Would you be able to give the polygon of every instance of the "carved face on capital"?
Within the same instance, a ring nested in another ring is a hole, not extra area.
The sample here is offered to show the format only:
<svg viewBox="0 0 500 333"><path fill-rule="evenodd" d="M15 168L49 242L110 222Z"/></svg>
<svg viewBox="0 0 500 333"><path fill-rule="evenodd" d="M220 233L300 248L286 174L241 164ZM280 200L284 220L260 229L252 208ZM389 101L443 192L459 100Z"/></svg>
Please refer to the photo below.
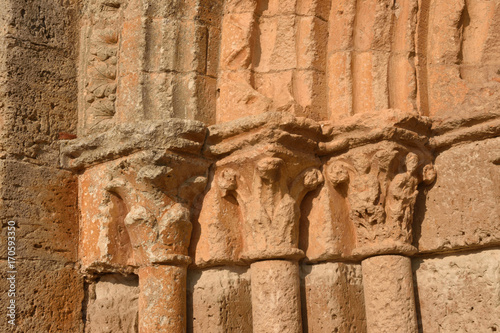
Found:
<svg viewBox="0 0 500 333"><path fill-rule="evenodd" d="M433 165L431 164L427 164L429 165L425 165L423 169L423 179L424 183L428 185L434 182L436 178L437 174L435 169Z"/></svg>
<svg viewBox="0 0 500 333"><path fill-rule="evenodd" d="M237 184L236 179L237 175L236 171L230 168L227 168L222 171L219 176L217 180L217 183L219 187L223 190L225 190L229 191L234 190L237 188Z"/></svg>
<svg viewBox="0 0 500 333"><path fill-rule="evenodd" d="M279 158L268 157L262 159L257 163L256 168L259 176L264 180L272 182L277 180L279 177L279 169L283 164L283 160Z"/></svg>
<svg viewBox="0 0 500 333"><path fill-rule="evenodd" d="M407 172L411 174L415 173L418 167L419 161L419 160L418 156L414 153L411 153L411 152L406 155L406 161L405 161Z"/></svg>

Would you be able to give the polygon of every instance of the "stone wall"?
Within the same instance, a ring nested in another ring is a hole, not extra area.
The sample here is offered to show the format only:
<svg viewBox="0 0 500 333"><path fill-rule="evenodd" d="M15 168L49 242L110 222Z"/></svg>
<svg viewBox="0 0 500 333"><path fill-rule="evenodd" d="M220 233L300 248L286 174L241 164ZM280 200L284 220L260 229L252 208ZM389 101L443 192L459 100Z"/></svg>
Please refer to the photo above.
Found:
<svg viewBox="0 0 500 333"><path fill-rule="evenodd" d="M60 140L74 137L77 126L77 71L76 67L80 3L76 1L1 1L0 8L0 214L2 226L0 245L1 277L0 292L0 332L78 332L83 329L82 304L84 297L84 276L81 272L77 253L79 228L78 222L77 177L73 172L62 169L58 161ZM15 221L15 297L8 296L11 289L8 256L8 221ZM9 301L16 300L16 313L15 326L8 323Z"/></svg>
<svg viewBox="0 0 500 333"><path fill-rule="evenodd" d="M16 327L6 321L9 309L2 305L2 331L38 332L494 332L500 329L500 223L500 0L150 0L6 1L0 5L0 208L2 223L0 287L9 290L8 234L9 220L16 223ZM0 295L1 304L8 304L11 298L6 291Z"/></svg>

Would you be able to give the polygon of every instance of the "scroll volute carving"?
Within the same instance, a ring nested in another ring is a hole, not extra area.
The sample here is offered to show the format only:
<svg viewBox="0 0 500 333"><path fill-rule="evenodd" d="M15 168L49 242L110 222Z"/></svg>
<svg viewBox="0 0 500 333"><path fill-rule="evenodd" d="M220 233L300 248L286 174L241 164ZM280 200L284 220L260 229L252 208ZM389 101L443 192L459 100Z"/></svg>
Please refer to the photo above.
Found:
<svg viewBox="0 0 500 333"><path fill-rule="evenodd" d="M428 154L422 151L409 149L394 143L380 143L351 150L347 153L331 159L325 167L325 175L330 186L338 193L344 197L348 208L350 221L354 226L356 237L356 243L352 255L357 256L386 253L412 253L416 251L412 244L412 232L413 212L418 192L418 185L422 182L429 184L434 181L436 174Z"/></svg>
<svg viewBox="0 0 500 333"><path fill-rule="evenodd" d="M134 261L136 266L142 266L154 263L162 263L185 264L189 263L188 250L192 230L191 217L191 208L194 198L199 194L203 192L206 184L206 176L207 164L201 159L173 154L157 154L153 152L148 152L133 158L124 160L109 169L107 182L105 189L109 194L118 196L124 203L127 209L127 213L123 220L129 235L133 250Z"/></svg>
<svg viewBox="0 0 500 333"><path fill-rule="evenodd" d="M215 194L213 198L215 202L232 202L234 208L238 210L239 221L228 228L227 233L232 235L232 239L240 239L233 245L237 248L232 251L233 259L251 260L275 258L299 258L303 256L303 252L298 248L298 231L300 215L300 204L306 193L316 188L324 179L318 167L319 162L312 157L302 159L296 158L291 155L267 153L261 154L247 153L247 156L237 156L218 163L215 173L211 191ZM203 209L207 210L221 208L220 204L216 207L210 207L205 201ZM202 211L200 218L200 223L207 223L201 219L207 215Z"/></svg>

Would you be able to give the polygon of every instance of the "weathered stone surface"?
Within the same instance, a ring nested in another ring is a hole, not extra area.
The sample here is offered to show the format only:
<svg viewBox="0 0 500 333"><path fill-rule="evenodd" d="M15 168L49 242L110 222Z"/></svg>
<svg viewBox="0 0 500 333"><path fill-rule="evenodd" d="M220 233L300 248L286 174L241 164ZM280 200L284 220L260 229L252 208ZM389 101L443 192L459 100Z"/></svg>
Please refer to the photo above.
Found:
<svg viewBox="0 0 500 333"><path fill-rule="evenodd" d="M467 274L478 277L479 295L461 299L433 280L452 274L461 263L420 271L412 289L410 256L491 247L500 244L499 218L500 54L500 0L115 0L5 1L0 4L0 217L4 226L10 219L18 222L18 257L23 265L33 261L33 281L23 280L21 287L28 285L19 318L23 331L235 332L413 332L417 331L413 291L419 296L422 331L472 331L474 321L480 322L479 330L497 331L496 305L480 292L497 288L485 258L487 252L475 254L479 261L467 264ZM83 287L81 273L90 285L84 316L81 312ZM139 276L138 287L111 273ZM451 304L443 310L441 290L454 297ZM2 231L0 259L4 260L6 239ZM462 282L455 284L463 290L476 290ZM413 259L422 266L434 259ZM59 275L66 290L54 282ZM46 281L47 291L36 287Z"/></svg>
<svg viewBox="0 0 500 333"><path fill-rule="evenodd" d="M420 2L421 9L417 19L417 40L416 44L417 60L417 74L419 89L419 102L421 113L436 116L463 114L471 112L479 113L485 110L485 106L490 105L495 108L493 100L497 100L500 87L495 78L497 77L498 57L494 61L490 54L498 54L499 18L500 4L496 1L435 1L425 0Z"/></svg>
<svg viewBox="0 0 500 333"><path fill-rule="evenodd" d="M214 332L249 333L253 332L252 325L250 275L244 267L231 267L229 268L216 268L199 271L190 271L188 278L188 331L193 333Z"/></svg>
<svg viewBox="0 0 500 333"><path fill-rule="evenodd" d="M300 291L299 268L297 262L282 260L269 260L252 263L251 268L252 306L253 332L275 332L298 333L302 332L301 302L300 295Z"/></svg>
<svg viewBox="0 0 500 333"><path fill-rule="evenodd" d="M216 87L214 79L218 64L218 50L220 46L220 26L222 6L220 1L171 1L167 0L153 1L148 0L108 2L99 0L85 3L82 25L80 71L80 116L79 127L82 134L90 133L109 128L118 123L130 123L147 120L162 120L168 118L196 119L211 124L215 122L215 99Z"/></svg>
<svg viewBox="0 0 500 333"><path fill-rule="evenodd" d="M57 261L63 263L77 261L77 252L78 244L74 242L78 234L77 181L76 177L69 172L22 162L4 160L0 160L0 217L6 226L7 221L12 220L16 222L17 252L18 258ZM0 243L0 258L5 259L7 254L6 248L7 242L6 234L7 228L3 228Z"/></svg>
<svg viewBox="0 0 500 333"><path fill-rule="evenodd" d="M500 227L498 223L500 219L500 139L496 138L456 146L439 154L436 158L435 165L438 175L436 182L427 192L425 196L421 195L417 204L415 241L421 251L425 252L442 251L448 251L461 248L498 244L500 240Z"/></svg>
<svg viewBox="0 0 500 333"><path fill-rule="evenodd" d="M1 307L0 312L1 319L0 324L0 330L7 332L14 332L18 333L25 332L79 332L83 329L82 314L82 305L84 298L84 291L83 276L78 271L74 264L66 264L53 261L41 260L17 259L16 298L16 325L14 329L7 321L7 304L12 298L8 297L7 262L2 260L0 266L0 289L4 292L0 293L0 301L6 305ZM22 243L22 238L17 242Z"/></svg>
<svg viewBox="0 0 500 333"><path fill-rule="evenodd" d="M80 178L81 227L80 240L80 257L85 268L100 270L107 266L126 271L133 267L162 263L189 263L188 251L192 226L190 220L191 202L206 186L206 162L194 156L154 151L142 151L121 159L111 161L89 169ZM180 168L179 165L190 166L189 168Z"/></svg>
<svg viewBox="0 0 500 333"><path fill-rule="evenodd" d="M310 152L316 148L313 138L320 135L317 124L278 113L271 113L211 127L206 153L215 157L224 157L215 164L214 172L199 215L192 248L196 264L203 266L239 261L249 261L284 258L300 259L304 254L298 247L298 234L300 214L300 204L305 195L320 185L324 180L318 167L319 159ZM235 135L240 128L246 130L245 136ZM228 242L220 242L221 238L225 238Z"/></svg>
<svg viewBox="0 0 500 333"><path fill-rule="evenodd" d="M428 140L425 135L429 133L430 125L428 119L396 110L386 110L382 113L368 113L356 116L332 126L323 126L323 132L327 139L319 144L319 152L322 156L323 164L324 186L309 197L305 203L301 239L301 244L309 261L334 260L341 258L357 259L377 254L414 254L417 250L412 244L413 213L420 183L431 184L435 179L436 175L430 150L426 146Z"/></svg>
<svg viewBox="0 0 500 333"><path fill-rule="evenodd" d="M365 304L367 332L394 332L417 333L417 313L416 313L412 274L411 259L403 256L389 255L370 257L362 261L363 285Z"/></svg>
<svg viewBox="0 0 500 333"><path fill-rule="evenodd" d="M80 170L102 162L113 160L142 150L162 149L186 152L195 154L201 151L207 131L201 122L176 119L170 119L165 121L146 121L138 125L125 124L119 125L108 131L76 140L65 141L61 145L61 164L64 168Z"/></svg>
<svg viewBox="0 0 500 333"><path fill-rule="evenodd" d="M305 265L301 266L301 275L303 331L313 333L331 332L346 333L360 333L367 332L366 324L361 265L357 264L335 263L324 263L313 265Z"/></svg>
<svg viewBox="0 0 500 333"><path fill-rule="evenodd" d="M420 329L424 332L495 332L500 330L500 302L498 296L498 284L500 272L500 251L495 249L478 252L434 257L414 260L413 266L418 302L420 315L419 322Z"/></svg>
<svg viewBox="0 0 500 333"><path fill-rule="evenodd" d="M181 267L165 265L150 267L140 268L138 272L139 278L139 299L138 303L139 311L139 332L144 333L166 332L181 333L186 331L186 322L187 318L186 309L186 277L187 271L186 267Z"/></svg>
<svg viewBox="0 0 500 333"><path fill-rule="evenodd" d="M221 35L221 69L218 86L220 90L217 107L217 122L224 122L251 115L256 115L268 111L288 112L298 116L307 116L316 120L328 119L327 110L325 72L326 63L327 23L320 16L324 17L329 6L327 2L309 2L295 1L269 2L247 1L226 3L226 14L223 19Z"/></svg>
<svg viewBox="0 0 500 333"><path fill-rule="evenodd" d="M5 1L1 6L3 24L0 33L0 87L0 151L0 155L12 156L39 164L54 164L57 153L50 145L59 139L60 133L76 134L77 107L76 102L77 91L75 78L77 74L75 65L77 54L76 42L79 5L77 1L68 1L64 3L57 3L22 1Z"/></svg>
<svg viewBox="0 0 500 333"><path fill-rule="evenodd" d="M16 326L8 325L5 305L1 311L0 331L8 332L79 332L83 331L82 312L82 303L84 296L83 278L78 271L77 244L74 237L78 234L77 199L77 177L70 172L58 169L58 140L72 138L76 134L77 116L77 45L80 2L70 0L57 2L35 1L5 1L0 4L0 196L0 217L5 227L10 219L16 222L16 298L8 297L6 256L7 228L2 228L0 289L4 291L0 297L3 304L7 304L13 298L16 302Z"/></svg>
<svg viewBox="0 0 500 333"><path fill-rule="evenodd" d="M110 274L101 276L98 281L91 283L88 287L87 303L84 309L86 315L85 320L85 333L110 333L114 332L133 333L138 333L138 298L139 292L137 276L124 276L116 274Z"/></svg>

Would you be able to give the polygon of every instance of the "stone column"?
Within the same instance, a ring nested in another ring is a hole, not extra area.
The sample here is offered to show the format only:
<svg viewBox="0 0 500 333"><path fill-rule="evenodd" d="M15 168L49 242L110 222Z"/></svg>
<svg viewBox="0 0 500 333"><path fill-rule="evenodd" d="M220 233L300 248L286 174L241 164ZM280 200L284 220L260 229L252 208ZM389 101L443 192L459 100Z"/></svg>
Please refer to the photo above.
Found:
<svg viewBox="0 0 500 333"><path fill-rule="evenodd" d="M111 183L109 190L117 192L128 201L132 201L131 197L138 198L125 217L125 225L130 235L130 240L134 250L134 257L138 265L139 285L139 333L167 332L178 333L186 332L186 326L187 311L186 307L187 287L187 267L191 262L191 258L187 256L192 227L190 220L190 212L188 208L198 190L192 188L191 198L182 200L187 204L182 204L164 197L165 206L155 210L155 204L150 200L144 200L139 192L127 187L121 188ZM180 187L194 187L193 180L182 183ZM201 187L197 189L201 191L204 186L204 181L200 181ZM176 174L181 177L180 173Z"/></svg>
<svg viewBox="0 0 500 333"><path fill-rule="evenodd" d="M139 277L139 333L166 332L179 333L186 332L186 301L187 267L191 262L188 252L192 232L191 209L195 197L204 191L206 183L206 174L209 162L200 156L201 146L206 134L206 128L200 123L180 120L170 120L165 122L149 122L131 125L118 125L97 137L91 136L70 142L64 147L63 162L68 166L78 170L86 169L81 183L89 194L81 197L82 217L80 247L87 251L82 260L83 267L89 271L137 273ZM137 147L137 151L130 152L131 145Z"/></svg>
<svg viewBox="0 0 500 333"><path fill-rule="evenodd" d="M431 162L432 157L420 140L418 133L398 128L398 113L393 113L394 118L373 117L369 121L387 126L380 133L378 138L368 137L362 146L354 147L345 153L338 154L338 145L329 152L336 155L324 167L326 177L336 193L336 198L345 198L337 206L349 215L349 223L354 227L355 239L343 256L351 259L362 260L362 271L368 333L391 332L417 333L417 324L410 256L418 251L412 244L413 211L418 194L418 185L422 182L429 184L434 181L436 174ZM425 120L416 117L414 121L425 126ZM351 134L345 133L347 141Z"/></svg>
<svg viewBox="0 0 500 333"><path fill-rule="evenodd" d="M266 260L251 263L252 310L253 326L253 332L291 332L302 333L302 328L300 292L299 266L297 261L287 260Z"/></svg>
<svg viewBox="0 0 500 333"><path fill-rule="evenodd" d="M140 294L139 295L139 333L153 333L160 332L179 333L186 332L186 288L187 266L161 265L143 267L138 270Z"/></svg>
<svg viewBox="0 0 500 333"><path fill-rule="evenodd" d="M372 333L385 332L414 333L418 333L417 319L413 286L413 281L411 265L411 259L407 257L399 255L384 255L368 258L362 261L363 283L367 324L367 332Z"/></svg>
<svg viewBox="0 0 500 333"><path fill-rule="evenodd" d="M324 180L319 168L321 161L316 155L317 139L321 134L321 127L308 120L296 118L284 113L267 113L233 122L211 126L205 152L218 160L213 168L214 174L199 216L200 232L194 263L205 267L216 264L250 264L253 332L302 332L300 292L299 260L304 257L304 253L299 247L299 223L301 211L300 206L306 194L316 189Z"/></svg>
<svg viewBox="0 0 500 333"><path fill-rule="evenodd" d="M226 168L218 175L219 185L227 195L235 195L243 215L242 236L244 240L241 258L251 264L252 308L253 328L254 332L288 332L293 333L302 331L300 292L300 282L298 260L305 255L298 247L298 223L300 216L300 204L305 194L314 189L323 181L321 172L314 167L302 164L297 161L286 161L280 158L257 155L257 160L250 164L253 168L252 172L246 173L241 169ZM295 164L296 168L284 166Z"/></svg>

